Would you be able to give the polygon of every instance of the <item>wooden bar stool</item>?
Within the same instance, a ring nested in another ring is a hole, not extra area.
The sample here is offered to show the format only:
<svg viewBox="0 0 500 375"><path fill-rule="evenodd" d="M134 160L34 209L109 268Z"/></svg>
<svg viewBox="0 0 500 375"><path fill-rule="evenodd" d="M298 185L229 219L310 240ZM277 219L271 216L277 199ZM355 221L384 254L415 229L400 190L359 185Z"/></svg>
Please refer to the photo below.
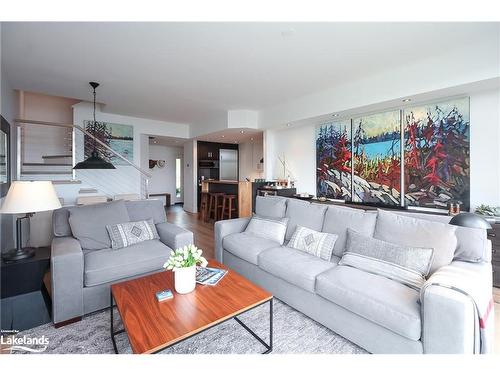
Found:
<svg viewBox="0 0 500 375"><path fill-rule="evenodd" d="M221 211L223 204L222 200L223 202L224 193L209 193L209 200L208 219L212 219L212 218L216 221L220 220L221 216Z"/></svg>
<svg viewBox="0 0 500 375"><path fill-rule="evenodd" d="M209 193L207 192L201 192L200 214L200 216L199 216L202 221L207 222L209 218Z"/></svg>
<svg viewBox="0 0 500 375"><path fill-rule="evenodd" d="M236 214L236 195L224 195L221 216L222 221L226 215L228 219L232 219L233 217L233 210Z"/></svg>

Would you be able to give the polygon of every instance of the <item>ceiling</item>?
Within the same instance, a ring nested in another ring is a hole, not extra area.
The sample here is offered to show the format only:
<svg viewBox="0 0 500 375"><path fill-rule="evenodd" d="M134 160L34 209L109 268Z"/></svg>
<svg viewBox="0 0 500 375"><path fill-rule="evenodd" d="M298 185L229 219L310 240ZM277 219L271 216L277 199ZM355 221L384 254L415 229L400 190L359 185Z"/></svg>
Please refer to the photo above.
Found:
<svg viewBox="0 0 500 375"><path fill-rule="evenodd" d="M232 143L237 144L256 141L262 141L263 137L263 132L259 130L245 128L233 129L228 129L216 132L196 138L197 140L202 141L224 143ZM158 145L174 147L182 147L187 140L183 138L160 136L153 135L149 139L149 144L154 145Z"/></svg>
<svg viewBox="0 0 500 375"><path fill-rule="evenodd" d="M212 142L227 143L233 143L237 144L247 142L262 140L263 136L263 132L259 130L245 128L233 129L227 129L209 134L204 136L198 137L197 140L202 141Z"/></svg>
<svg viewBox="0 0 500 375"><path fill-rule="evenodd" d="M259 110L349 81L434 55L445 54L449 49L463 48L497 34L499 25L493 23L94 23L2 23L2 58L8 78L13 88L84 100L91 100L88 82L94 80L101 83L97 99L105 105L103 111L180 123L201 124L209 118L225 118L221 114L233 109Z"/></svg>

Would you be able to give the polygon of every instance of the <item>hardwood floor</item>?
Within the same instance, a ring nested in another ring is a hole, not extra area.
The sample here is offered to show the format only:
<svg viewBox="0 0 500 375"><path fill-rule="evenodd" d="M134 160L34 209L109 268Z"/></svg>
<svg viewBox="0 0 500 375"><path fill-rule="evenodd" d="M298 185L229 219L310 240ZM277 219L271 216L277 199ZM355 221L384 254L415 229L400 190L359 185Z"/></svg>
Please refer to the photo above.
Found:
<svg viewBox="0 0 500 375"><path fill-rule="evenodd" d="M206 223L198 219L198 215L186 212L180 205L176 205L167 208L167 213L168 221L176 224L193 232L195 240L195 245L202 249L203 253L206 258L214 258L214 241L213 222ZM500 355L500 288L493 288L493 293L495 304L494 309L495 307L495 353Z"/></svg>
<svg viewBox="0 0 500 375"><path fill-rule="evenodd" d="M198 219L198 214L194 214L184 211L181 205L172 205L166 209L168 222L178 225L193 232L194 234L195 245L199 248L203 250L203 256L208 259L211 258L215 258L214 241L214 226L213 222L206 223Z"/></svg>

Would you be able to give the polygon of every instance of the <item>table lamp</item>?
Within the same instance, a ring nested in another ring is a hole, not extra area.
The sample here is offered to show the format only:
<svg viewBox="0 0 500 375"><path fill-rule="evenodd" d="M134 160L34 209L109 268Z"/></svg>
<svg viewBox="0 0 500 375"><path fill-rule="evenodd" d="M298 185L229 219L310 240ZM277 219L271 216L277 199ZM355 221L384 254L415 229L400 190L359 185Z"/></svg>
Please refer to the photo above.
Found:
<svg viewBox="0 0 500 375"><path fill-rule="evenodd" d="M8 251L2 254L3 260L7 262L33 257L35 253L33 248L22 248L22 233L21 224L23 219L29 219L33 214L37 212L53 210L61 207L61 205L51 181L13 181L11 185L0 209L0 214L24 214L26 216L18 217L16 221L16 249Z"/></svg>

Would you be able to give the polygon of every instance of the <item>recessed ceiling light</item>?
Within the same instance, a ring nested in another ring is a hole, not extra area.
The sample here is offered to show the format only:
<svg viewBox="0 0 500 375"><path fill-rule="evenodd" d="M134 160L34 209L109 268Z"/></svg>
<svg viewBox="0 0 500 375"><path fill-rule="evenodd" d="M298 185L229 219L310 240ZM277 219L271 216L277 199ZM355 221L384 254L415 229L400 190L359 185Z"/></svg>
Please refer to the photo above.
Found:
<svg viewBox="0 0 500 375"><path fill-rule="evenodd" d="M222 135L222 138L225 138L225 135Z"/></svg>
<svg viewBox="0 0 500 375"><path fill-rule="evenodd" d="M332 114L332 117L337 117L340 115L338 114Z"/></svg>
<svg viewBox="0 0 500 375"><path fill-rule="evenodd" d="M244 131L242 130L239 132L242 134L244 134Z"/></svg>
<svg viewBox="0 0 500 375"><path fill-rule="evenodd" d="M410 102L411 100L411 98L405 98L407 99L403 99L402 102Z"/></svg>
<svg viewBox="0 0 500 375"><path fill-rule="evenodd" d="M287 123L286 126L289 127L291 126L291 123Z"/></svg>

